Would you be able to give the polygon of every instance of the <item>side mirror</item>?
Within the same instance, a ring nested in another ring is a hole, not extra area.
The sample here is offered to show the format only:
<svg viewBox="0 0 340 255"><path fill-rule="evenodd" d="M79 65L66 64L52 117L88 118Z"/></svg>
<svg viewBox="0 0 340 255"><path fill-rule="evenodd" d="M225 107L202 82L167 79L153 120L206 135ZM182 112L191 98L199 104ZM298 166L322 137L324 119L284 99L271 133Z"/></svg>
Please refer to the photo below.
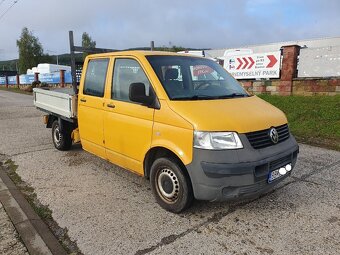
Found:
<svg viewBox="0 0 340 255"><path fill-rule="evenodd" d="M135 102L140 103L144 105L149 106L153 103L154 99L154 97L146 95L146 91L145 84L143 83L131 83L129 89L129 99L133 102Z"/></svg>

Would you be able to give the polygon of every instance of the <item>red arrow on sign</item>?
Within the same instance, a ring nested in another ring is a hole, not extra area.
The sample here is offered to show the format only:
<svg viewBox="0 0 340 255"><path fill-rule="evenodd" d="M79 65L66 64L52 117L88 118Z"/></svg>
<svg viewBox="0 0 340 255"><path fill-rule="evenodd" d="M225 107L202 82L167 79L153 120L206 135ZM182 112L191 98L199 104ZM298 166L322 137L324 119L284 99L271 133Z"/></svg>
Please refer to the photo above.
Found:
<svg viewBox="0 0 340 255"><path fill-rule="evenodd" d="M273 55L269 55L267 56L270 61L266 68L270 68L274 66L277 62L277 60L275 56Z"/></svg>
<svg viewBox="0 0 340 255"><path fill-rule="evenodd" d="M250 64L248 68L248 69L252 68L252 67L255 63L252 57L249 57L250 63Z"/></svg>
<svg viewBox="0 0 340 255"><path fill-rule="evenodd" d="M244 69L245 69L249 63L246 57L243 57L244 63L245 63L243 67L241 68Z"/></svg>
<svg viewBox="0 0 340 255"><path fill-rule="evenodd" d="M236 68L239 69L240 69L243 64L242 60L239 58L237 58L237 59L239 63L238 67Z"/></svg>

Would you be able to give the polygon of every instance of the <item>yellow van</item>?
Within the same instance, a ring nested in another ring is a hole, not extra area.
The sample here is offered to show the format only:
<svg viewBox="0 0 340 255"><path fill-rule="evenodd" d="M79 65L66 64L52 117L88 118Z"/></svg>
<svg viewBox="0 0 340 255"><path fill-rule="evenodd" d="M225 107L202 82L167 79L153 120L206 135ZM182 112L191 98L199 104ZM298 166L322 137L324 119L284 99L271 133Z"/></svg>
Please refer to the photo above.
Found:
<svg viewBox="0 0 340 255"><path fill-rule="evenodd" d="M214 201L241 199L257 196L267 191L290 174L296 162L299 148L287 125L287 120L283 112L256 96L248 94L236 80L219 65L213 61L205 58L173 53L159 52L126 51L91 55L86 58L80 83L78 95L68 95L70 102L75 97L78 103L77 108L73 106L75 112L66 116L56 113L57 105L47 108L45 104L39 103L47 92L35 88L35 105L49 114L45 119L47 127L51 127L54 145L60 150L69 149L73 141L80 141L85 150L133 172L150 179L151 187L157 201L164 209L178 213L188 207L194 199ZM48 91L50 97L57 93L61 94L66 92Z"/></svg>

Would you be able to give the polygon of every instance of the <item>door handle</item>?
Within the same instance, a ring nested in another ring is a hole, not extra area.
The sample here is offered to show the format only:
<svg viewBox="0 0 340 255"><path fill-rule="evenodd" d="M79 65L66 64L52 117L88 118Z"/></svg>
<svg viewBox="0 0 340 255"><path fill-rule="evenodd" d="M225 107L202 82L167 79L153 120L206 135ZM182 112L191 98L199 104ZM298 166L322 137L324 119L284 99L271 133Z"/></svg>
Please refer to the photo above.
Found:
<svg viewBox="0 0 340 255"><path fill-rule="evenodd" d="M115 105L111 104L107 104L107 107L110 108L115 108Z"/></svg>
<svg viewBox="0 0 340 255"><path fill-rule="evenodd" d="M81 98L80 101L82 102L86 102L86 99L85 98Z"/></svg>

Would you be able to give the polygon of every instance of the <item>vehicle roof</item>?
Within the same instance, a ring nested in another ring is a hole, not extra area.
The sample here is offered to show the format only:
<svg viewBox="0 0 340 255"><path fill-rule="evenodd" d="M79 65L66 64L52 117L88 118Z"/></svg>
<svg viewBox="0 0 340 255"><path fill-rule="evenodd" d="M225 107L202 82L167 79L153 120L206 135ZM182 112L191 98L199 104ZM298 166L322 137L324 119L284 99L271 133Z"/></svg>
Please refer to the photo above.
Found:
<svg viewBox="0 0 340 255"><path fill-rule="evenodd" d="M160 56L158 55L167 56L177 56L196 57L197 57L201 58L198 56L188 54L172 52L160 51L146 51L136 50L133 50L129 51L120 51L104 53L94 54L89 55L89 57L100 57L119 56L123 55L126 56Z"/></svg>

